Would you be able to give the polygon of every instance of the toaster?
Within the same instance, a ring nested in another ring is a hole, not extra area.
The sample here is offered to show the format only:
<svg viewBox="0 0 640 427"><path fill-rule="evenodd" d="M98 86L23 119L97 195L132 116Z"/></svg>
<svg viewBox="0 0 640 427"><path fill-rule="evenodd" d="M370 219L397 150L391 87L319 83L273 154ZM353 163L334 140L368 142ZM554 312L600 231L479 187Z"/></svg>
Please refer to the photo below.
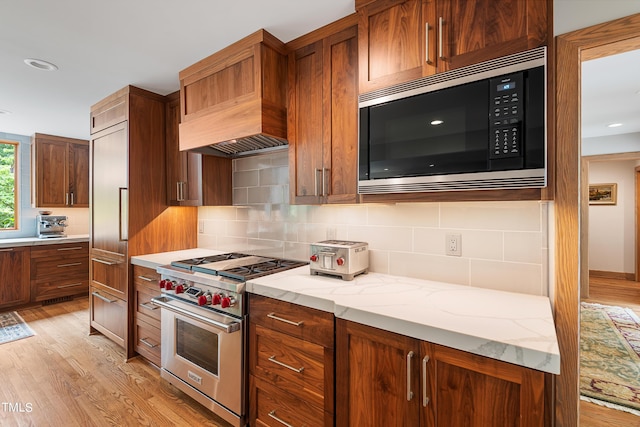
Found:
<svg viewBox="0 0 640 427"><path fill-rule="evenodd" d="M368 244L364 242L359 242L336 240L328 240L311 244L310 271L312 275L324 274L336 276L340 277L344 280L353 280L356 275L368 272L369 263Z"/></svg>

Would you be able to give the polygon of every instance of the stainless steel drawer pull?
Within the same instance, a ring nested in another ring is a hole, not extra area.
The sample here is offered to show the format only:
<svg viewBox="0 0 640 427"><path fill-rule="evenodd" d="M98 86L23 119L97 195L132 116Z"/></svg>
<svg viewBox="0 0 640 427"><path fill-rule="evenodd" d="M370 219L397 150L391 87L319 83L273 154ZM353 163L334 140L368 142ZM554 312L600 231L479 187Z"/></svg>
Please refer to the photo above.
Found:
<svg viewBox="0 0 640 427"><path fill-rule="evenodd" d="M148 302L146 303L140 303L139 306L149 310L155 310L159 308L161 308L160 307L154 304L152 303L154 302Z"/></svg>
<svg viewBox="0 0 640 427"><path fill-rule="evenodd" d="M413 397L413 393L411 389L411 363L414 353L415 352L411 351L407 354L406 358L407 366L407 401L411 401Z"/></svg>
<svg viewBox="0 0 640 427"><path fill-rule="evenodd" d="M430 360L429 356L425 356L422 361L422 368L423 396L423 406L426 407L428 406L430 399L427 394L428 394L427 385L427 364Z"/></svg>
<svg viewBox="0 0 640 427"><path fill-rule="evenodd" d="M59 251L63 251L78 250L83 249L82 245L77 247L60 248L56 249Z"/></svg>
<svg viewBox="0 0 640 427"><path fill-rule="evenodd" d="M275 355L270 357L269 356L268 360L278 365L293 371L297 373L301 373L304 371L304 367L296 368L293 367L277 360Z"/></svg>
<svg viewBox="0 0 640 427"><path fill-rule="evenodd" d="M107 265L111 266L114 265L118 264L118 262L107 261L100 259L96 258L92 258L92 262L93 261Z"/></svg>
<svg viewBox="0 0 640 427"><path fill-rule="evenodd" d="M139 341L147 346L151 348L154 348L158 346L158 344L153 344L147 341L147 338L140 338Z"/></svg>
<svg viewBox="0 0 640 427"><path fill-rule="evenodd" d="M298 327L303 325L303 321L296 322L292 321L276 316L275 313L269 313L271 314L267 314L267 317L272 319L275 320Z"/></svg>
<svg viewBox="0 0 640 427"><path fill-rule="evenodd" d="M108 303L114 303L118 301L116 300L111 300L103 296L96 292L92 292L92 295Z"/></svg>
<svg viewBox="0 0 640 427"><path fill-rule="evenodd" d="M146 277L145 276L139 275L138 278L145 281L149 282L153 282L154 280L154 279Z"/></svg>
<svg viewBox="0 0 640 427"><path fill-rule="evenodd" d="M10 248L6 249L0 249L0 252L10 252L14 250L13 248Z"/></svg>
<svg viewBox="0 0 640 427"><path fill-rule="evenodd" d="M70 284L57 286L57 289L60 289L74 287L81 286L84 284L82 283L72 283L74 284Z"/></svg>
<svg viewBox="0 0 640 427"><path fill-rule="evenodd" d="M69 267L81 265L83 264L80 262L75 262L77 263L60 264L56 266L59 268L65 267Z"/></svg>
<svg viewBox="0 0 640 427"><path fill-rule="evenodd" d="M292 425L286 422L275 415L276 414L276 410L273 410L268 413L269 417L270 417L280 423L287 427L293 427Z"/></svg>

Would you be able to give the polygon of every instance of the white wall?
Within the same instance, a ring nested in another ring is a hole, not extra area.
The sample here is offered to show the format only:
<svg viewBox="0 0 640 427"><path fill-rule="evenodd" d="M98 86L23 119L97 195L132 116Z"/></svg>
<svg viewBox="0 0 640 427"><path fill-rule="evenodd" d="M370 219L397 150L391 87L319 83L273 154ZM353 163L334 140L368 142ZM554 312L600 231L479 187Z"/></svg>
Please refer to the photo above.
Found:
<svg viewBox="0 0 640 427"><path fill-rule="evenodd" d="M605 22L620 18L640 12L640 1L636 0L554 0L554 35L559 35Z"/></svg>
<svg viewBox="0 0 640 427"><path fill-rule="evenodd" d="M635 170L636 160L625 160L623 161L590 161L588 175L590 184L603 183L617 183L618 192L616 205L590 205L588 222L589 228L589 270L623 273L635 273Z"/></svg>
<svg viewBox="0 0 640 427"><path fill-rule="evenodd" d="M549 210L553 209L551 203L533 201L523 202L421 203L302 206L288 204L288 154L287 150L266 155L234 160L234 202L245 206L223 207L199 207L198 215L204 229L198 239L198 246L228 251L251 251L269 255L308 260L310 243L335 238L369 242L371 271L537 295L549 295L548 265L549 253ZM462 257L445 256L445 236L448 232L462 234Z"/></svg>
<svg viewBox="0 0 640 427"><path fill-rule="evenodd" d="M589 156L607 154L615 154L636 152L640 152L640 133L628 133L624 134L599 137L583 138L581 152L583 156Z"/></svg>

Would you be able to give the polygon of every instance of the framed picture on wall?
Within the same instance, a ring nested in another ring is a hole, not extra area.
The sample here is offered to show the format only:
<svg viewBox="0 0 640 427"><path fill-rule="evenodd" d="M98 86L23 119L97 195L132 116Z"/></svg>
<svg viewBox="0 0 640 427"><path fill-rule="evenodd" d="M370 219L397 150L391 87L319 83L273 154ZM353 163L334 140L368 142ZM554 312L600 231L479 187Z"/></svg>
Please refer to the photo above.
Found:
<svg viewBox="0 0 640 427"><path fill-rule="evenodd" d="M606 183L604 184L589 184L589 205L615 205L617 202L617 183Z"/></svg>

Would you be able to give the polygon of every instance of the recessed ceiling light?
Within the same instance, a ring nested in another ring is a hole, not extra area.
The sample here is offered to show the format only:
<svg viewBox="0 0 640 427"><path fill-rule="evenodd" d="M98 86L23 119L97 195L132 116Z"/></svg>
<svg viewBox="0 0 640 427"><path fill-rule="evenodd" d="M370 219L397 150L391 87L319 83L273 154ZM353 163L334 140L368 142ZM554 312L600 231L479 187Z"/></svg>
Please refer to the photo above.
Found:
<svg viewBox="0 0 640 427"><path fill-rule="evenodd" d="M431 125L436 126L444 123L444 121L442 120L436 119L438 120L434 120L430 122Z"/></svg>
<svg viewBox="0 0 640 427"><path fill-rule="evenodd" d="M24 60L24 63L29 66L36 69L47 71L53 71L58 70L58 67L54 64L50 62L38 59L33 58L29 58Z"/></svg>
<svg viewBox="0 0 640 427"><path fill-rule="evenodd" d="M620 127L624 124L620 123L610 123L612 124L608 124L607 127L612 128Z"/></svg>

